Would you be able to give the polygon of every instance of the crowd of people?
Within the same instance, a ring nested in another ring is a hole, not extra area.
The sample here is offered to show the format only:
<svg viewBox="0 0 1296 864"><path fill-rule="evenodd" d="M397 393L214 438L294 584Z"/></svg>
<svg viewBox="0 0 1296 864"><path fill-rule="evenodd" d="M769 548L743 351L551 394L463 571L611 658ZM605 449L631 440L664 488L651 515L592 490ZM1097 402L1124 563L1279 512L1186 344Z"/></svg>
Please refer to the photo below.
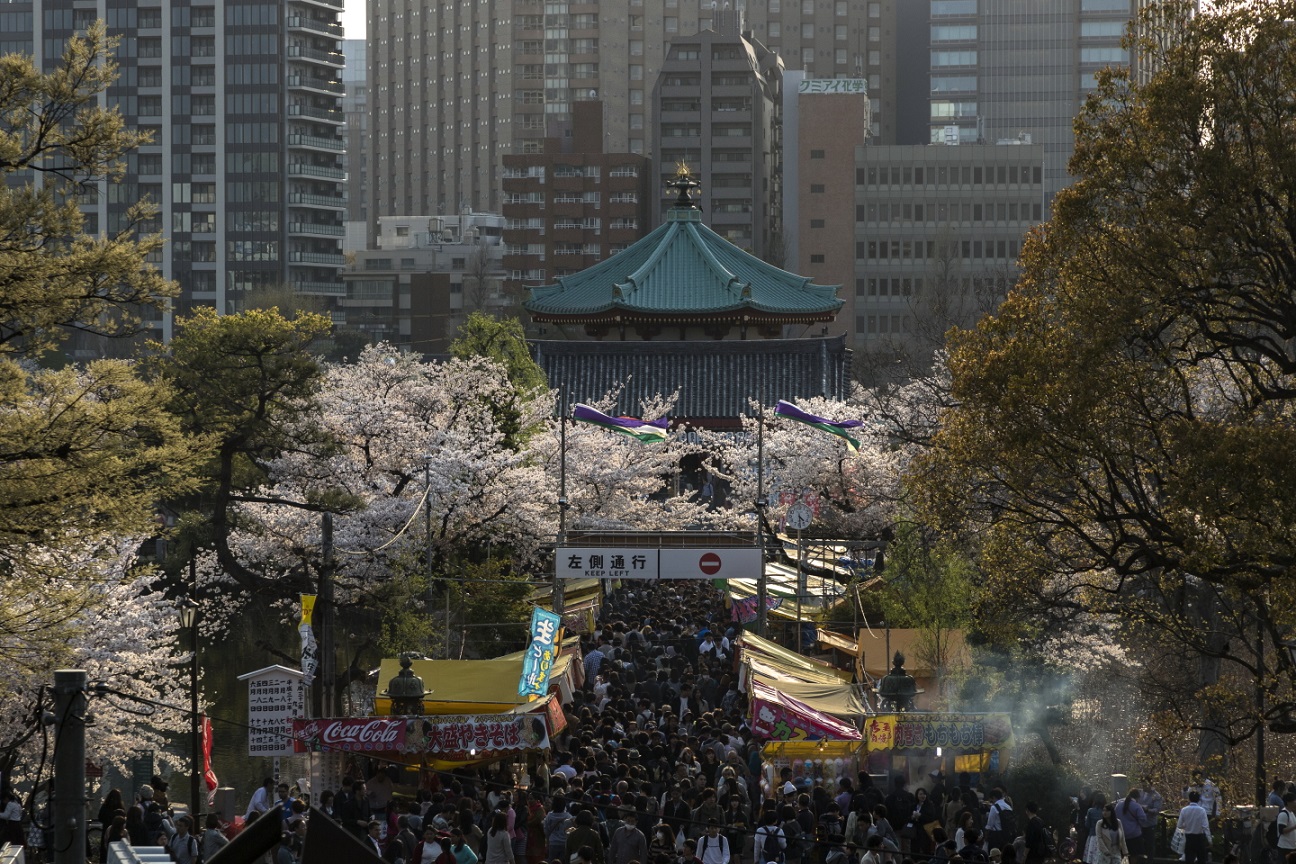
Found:
<svg viewBox="0 0 1296 864"><path fill-rule="evenodd" d="M1040 862L1053 853L1051 836L1029 803L1020 824L1008 798L1000 790L978 791L966 775L951 783L938 772L911 791L900 777L878 785L866 772L829 789L786 771L775 778L762 773L761 745L746 724L746 698L738 686L734 662L736 631L712 583L682 581L629 585L605 599L599 629L583 643L583 687L565 707L566 727L551 738L551 763L531 765L526 777L515 775L511 763L432 776L411 800L392 795L397 767L379 764L344 781L341 792L322 794L318 807L387 861L417 864L854 864ZM277 807L285 824L284 841L274 854L274 864L292 864L302 847L289 823L307 810L286 785L266 784L253 795L246 816Z"/></svg>
<svg viewBox="0 0 1296 864"><path fill-rule="evenodd" d="M949 778L935 770L912 790L900 775L880 781L863 772L828 789L786 769L774 777L763 770L760 744L745 723L746 704L733 663L735 628L710 582L635 583L605 598L599 629L583 643L584 686L564 708L567 726L551 738L550 762L533 762L521 774L513 763L427 775L413 798L394 794L401 767L370 759L356 764L338 792L323 791L316 806L384 860L406 864L1038 864L1057 857L1081 859L1086 864L1140 864L1163 801L1149 784L1109 803L1101 792L1084 789L1077 799L1073 825L1058 838L1030 800L1017 807L1003 788L980 789L968 775ZM213 815L199 833L186 817L168 818L164 783L157 777L128 809L114 791L103 804L105 840L126 839L134 845L166 846L177 864L200 864L229 842ZM268 779L251 796L244 817L281 819L281 840L269 856L270 864L298 864L310 826L310 801L287 784ZM1203 791L1218 795L1198 781L1184 826L1189 864L1203 863L1200 833L1209 847L1210 814L1200 804ZM1296 849L1296 797L1293 793L1290 827L1282 829L1284 848ZM1078 846L1058 849L1071 827ZM1203 832L1198 831L1191 807L1202 809Z"/></svg>

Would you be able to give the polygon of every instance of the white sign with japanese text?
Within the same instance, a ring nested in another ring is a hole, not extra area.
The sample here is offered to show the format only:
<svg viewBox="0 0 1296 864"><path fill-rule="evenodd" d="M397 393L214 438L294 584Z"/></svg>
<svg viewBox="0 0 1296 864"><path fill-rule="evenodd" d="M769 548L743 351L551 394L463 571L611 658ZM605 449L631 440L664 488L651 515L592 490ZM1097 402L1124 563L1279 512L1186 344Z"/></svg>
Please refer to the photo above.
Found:
<svg viewBox="0 0 1296 864"><path fill-rule="evenodd" d="M702 548L664 548L558 547L555 554L557 578L638 579L702 579L759 578L761 559L760 551L754 547Z"/></svg>
<svg viewBox="0 0 1296 864"><path fill-rule="evenodd" d="M248 683L248 755L263 757L289 756L294 755L293 720L306 718L306 690L301 672L281 666L272 666L238 677Z"/></svg>
<svg viewBox="0 0 1296 864"><path fill-rule="evenodd" d="M659 575L658 559L659 549L616 548L612 547L558 547L555 554L556 571L558 578L628 579L657 579Z"/></svg>
<svg viewBox="0 0 1296 864"><path fill-rule="evenodd" d="M799 83L798 92L805 94L844 94L867 93L867 81L863 79L804 79Z"/></svg>

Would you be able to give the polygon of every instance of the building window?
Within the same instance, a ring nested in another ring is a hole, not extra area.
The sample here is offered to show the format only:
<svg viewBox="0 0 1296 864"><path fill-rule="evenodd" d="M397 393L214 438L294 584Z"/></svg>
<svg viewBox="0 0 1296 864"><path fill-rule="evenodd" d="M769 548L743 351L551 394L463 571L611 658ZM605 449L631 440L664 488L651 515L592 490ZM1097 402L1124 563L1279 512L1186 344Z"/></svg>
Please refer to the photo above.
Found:
<svg viewBox="0 0 1296 864"><path fill-rule="evenodd" d="M810 264L823 264L826 257L822 254L811 254L810 259Z"/></svg>
<svg viewBox="0 0 1296 864"><path fill-rule="evenodd" d="M1087 64L1100 63L1111 64L1116 63L1123 64L1128 63L1128 53L1126 49L1120 48L1103 48L1081 48L1080 55L1080 62Z"/></svg>
<svg viewBox="0 0 1296 864"><path fill-rule="evenodd" d="M812 219L810 222L811 229L821 229L825 227L825 220L821 219Z"/></svg>
<svg viewBox="0 0 1296 864"><path fill-rule="evenodd" d="M801 26L801 36L803 40L813 40L814 36L814 27L813 23L803 23Z"/></svg>
<svg viewBox="0 0 1296 864"><path fill-rule="evenodd" d="M821 159L825 158L825 151L821 149L812 149L810 152L810 159Z"/></svg>
<svg viewBox="0 0 1296 864"><path fill-rule="evenodd" d="M931 25L930 30L930 42L973 41L977 40L977 25Z"/></svg>
<svg viewBox="0 0 1296 864"><path fill-rule="evenodd" d="M973 50L958 51L954 50L932 50L931 55L931 67L960 66L975 66L977 62L977 51ZM1083 53L1084 49L1082 49L1082 62L1084 62Z"/></svg>
<svg viewBox="0 0 1296 864"><path fill-rule="evenodd" d="M822 193L826 190L824 184L811 184L810 191L813 194Z"/></svg>

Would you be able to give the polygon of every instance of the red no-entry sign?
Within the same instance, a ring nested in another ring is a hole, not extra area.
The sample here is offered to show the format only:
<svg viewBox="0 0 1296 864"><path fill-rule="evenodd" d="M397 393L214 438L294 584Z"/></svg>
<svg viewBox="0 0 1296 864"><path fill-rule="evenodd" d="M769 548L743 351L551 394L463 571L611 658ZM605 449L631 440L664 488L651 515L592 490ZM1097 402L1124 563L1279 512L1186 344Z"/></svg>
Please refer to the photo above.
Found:
<svg viewBox="0 0 1296 864"><path fill-rule="evenodd" d="M700 557L698 564L700 570L705 574L709 576L716 574L721 569L722 563L720 556L714 553L708 552Z"/></svg>

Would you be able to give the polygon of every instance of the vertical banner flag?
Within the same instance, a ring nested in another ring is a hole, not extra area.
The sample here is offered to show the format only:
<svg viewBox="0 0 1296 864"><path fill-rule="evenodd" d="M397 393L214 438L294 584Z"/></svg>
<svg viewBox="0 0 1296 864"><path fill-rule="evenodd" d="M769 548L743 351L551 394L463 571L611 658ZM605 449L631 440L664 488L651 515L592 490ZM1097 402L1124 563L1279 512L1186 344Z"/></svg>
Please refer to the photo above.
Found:
<svg viewBox="0 0 1296 864"><path fill-rule="evenodd" d="M304 594L299 596L301 601L301 615L299 627L299 632L301 639L301 668L303 676L303 684L307 687L311 686L318 668L318 647L313 632L313 610L317 596Z"/></svg>
<svg viewBox="0 0 1296 864"><path fill-rule="evenodd" d="M785 401L779 399L774 413L779 416L805 424L845 439L851 453L858 452L860 441L850 433L862 427L863 423L857 420L836 421L827 419L808 413Z"/></svg>
<svg viewBox="0 0 1296 864"><path fill-rule="evenodd" d="M649 421L628 417L611 417L585 404L577 404L573 409L572 420L600 426L608 430L629 436L643 443L660 442L666 439L670 421L666 418Z"/></svg>
<svg viewBox="0 0 1296 864"><path fill-rule="evenodd" d="M538 607L533 610L530 631L530 641L523 659L522 673L519 681L518 692L520 696L536 697L545 695L549 676L556 654L556 646L561 626L561 616Z"/></svg>
<svg viewBox="0 0 1296 864"><path fill-rule="evenodd" d="M200 731L204 781L208 791L208 806L214 805L216 791L219 785L218 780L214 772L211 761L213 744L212 739L212 727L209 717L203 713L201 717Z"/></svg>

